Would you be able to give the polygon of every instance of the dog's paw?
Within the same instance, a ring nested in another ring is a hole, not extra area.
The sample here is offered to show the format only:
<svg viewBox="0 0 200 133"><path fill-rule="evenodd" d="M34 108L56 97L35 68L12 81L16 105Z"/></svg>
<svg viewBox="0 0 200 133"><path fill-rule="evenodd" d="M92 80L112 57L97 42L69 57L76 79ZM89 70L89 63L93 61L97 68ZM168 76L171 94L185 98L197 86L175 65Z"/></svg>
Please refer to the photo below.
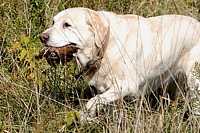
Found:
<svg viewBox="0 0 200 133"><path fill-rule="evenodd" d="M87 123L92 123L94 120L94 118L90 117L87 111L80 110L79 112L80 118L81 125L82 123L83 125Z"/></svg>

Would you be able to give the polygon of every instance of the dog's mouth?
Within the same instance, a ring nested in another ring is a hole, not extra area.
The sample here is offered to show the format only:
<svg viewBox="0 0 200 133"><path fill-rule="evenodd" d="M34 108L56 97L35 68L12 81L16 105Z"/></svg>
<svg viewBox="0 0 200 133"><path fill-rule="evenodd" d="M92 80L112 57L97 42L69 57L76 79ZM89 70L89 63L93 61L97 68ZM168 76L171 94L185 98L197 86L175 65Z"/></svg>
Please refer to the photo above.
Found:
<svg viewBox="0 0 200 133"><path fill-rule="evenodd" d="M73 58L74 57L73 54L77 52L79 48L78 48L76 44L72 43L71 44L61 47L44 46L42 50L41 50L39 54L39 58L42 59L44 57L45 57L49 65L54 66L52 67L56 67L61 61L62 65L64 65L68 62L70 62Z"/></svg>

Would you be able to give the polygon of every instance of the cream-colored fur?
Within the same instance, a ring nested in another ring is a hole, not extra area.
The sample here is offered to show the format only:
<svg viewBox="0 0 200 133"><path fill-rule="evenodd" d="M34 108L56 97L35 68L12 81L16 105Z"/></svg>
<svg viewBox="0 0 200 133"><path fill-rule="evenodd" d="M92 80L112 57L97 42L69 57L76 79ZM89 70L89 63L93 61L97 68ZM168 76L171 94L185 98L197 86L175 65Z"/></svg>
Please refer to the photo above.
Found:
<svg viewBox="0 0 200 133"><path fill-rule="evenodd" d="M135 15L118 15L114 13L103 11L95 11L85 8L70 8L72 9L67 9L57 14L53 20L55 24L44 32L49 35L48 41L46 45L58 47L74 43L80 48L75 55L78 62L82 68L92 59L97 57L97 53L102 46L103 40L106 37L109 27L110 31L109 42L102 60L100 69L96 72L94 76L90 77L86 75L86 79L89 84L96 87L100 94L90 99L86 105L86 110L80 114L83 121L88 120L95 116L96 108L97 107L101 108L101 105L115 101L128 95L138 97L147 92L153 81L157 80L157 86L161 86L161 84L166 82L180 70L187 76L187 82L190 89L195 84L191 82L191 73L195 61L200 61L200 23L195 19L187 16L177 15L165 15L156 17L146 18Z"/></svg>

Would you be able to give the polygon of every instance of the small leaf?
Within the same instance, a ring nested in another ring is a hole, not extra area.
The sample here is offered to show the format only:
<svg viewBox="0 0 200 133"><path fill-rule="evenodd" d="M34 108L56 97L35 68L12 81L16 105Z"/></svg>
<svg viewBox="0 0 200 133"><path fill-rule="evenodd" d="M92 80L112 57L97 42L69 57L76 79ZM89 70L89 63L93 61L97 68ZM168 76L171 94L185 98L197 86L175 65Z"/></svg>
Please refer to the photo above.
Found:
<svg viewBox="0 0 200 133"><path fill-rule="evenodd" d="M78 112L70 111L71 112L67 112L66 117L66 121L67 125L71 125L73 122L74 121L80 121L80 114Z"/></svg>
<svg viewBox="0 0 200 133"><path fill-rule="evenodd" d="M74 112L74 115L77 120L80 121L80 114L78 112Z"/></svg>
<svg viewBox="0 0 200 133"><path fill-rule="evenodd" d="M28 75L28 79L32 79L35 78L35 74L32 72Z"/></svg>
<svg viewBox="0 0 200 133"><path fill-rule="evenodd" d="M27 44L30 42L30 37L29 36L24 38L24 43Z"/></svg>
<svg viewBox="0 0 200 133"><path fill-rule="evenodd" d="M73 121L73 116L72 112L67 112L66 117L66 121L67 125L71 125Z"/></svg>
<svg viewBox="0 0 200 133"><path fill-rule="evenodd" d="M25 35L23 35L25 34L21 35L20 40L21 43L23 44L25 41Z"/></svg>
<svg viewBox="0 0 200 133"><path fill-rule="evenodd" d="M5 123L0 121L0 131L5 131L6 129Z"/></svg>
<svg viewBox="0 0 200 133"><path fill-rule="evenodd" d="M28 58L32 59L34 55L33 56L34 52L33 54L33 50L34 49L30 48L27 54L28 54Z"/></svg>
<svg viewBox="0 0 200 133"><path fill-rule="evenodd" d="M30 67L28 68L33 69L35 68L35 62L33 61L30 62Z"/></svg>
<svg viewBox="0 0 200 133"><path fill-rule="evenodd" d="M20 49L21 47L21 43L19 42L15 42L15 43L10 49L10 51L12 51L16 49Z"/></svg>
<svg viewBox="0 0 200 133"><path fill-rule="evenodd" d="M20 61L22 61L27 54L27 50L26 49L22 49L22 50L19 57Z"/></svg>

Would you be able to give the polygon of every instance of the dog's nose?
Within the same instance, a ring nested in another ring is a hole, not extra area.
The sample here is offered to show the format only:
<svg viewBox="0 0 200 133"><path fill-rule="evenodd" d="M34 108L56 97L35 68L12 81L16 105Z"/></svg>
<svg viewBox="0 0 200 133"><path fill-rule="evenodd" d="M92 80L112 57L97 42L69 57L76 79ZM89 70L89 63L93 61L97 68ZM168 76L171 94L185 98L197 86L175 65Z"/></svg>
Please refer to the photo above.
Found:
<svg viewBox="0 0 200 133"><path fill-rule="evenodd" d="M39 38L40 36L40 40L43 44L47 44L47 42L49 39L49 35L47 33L44 33L40 34Z"/></svg>

